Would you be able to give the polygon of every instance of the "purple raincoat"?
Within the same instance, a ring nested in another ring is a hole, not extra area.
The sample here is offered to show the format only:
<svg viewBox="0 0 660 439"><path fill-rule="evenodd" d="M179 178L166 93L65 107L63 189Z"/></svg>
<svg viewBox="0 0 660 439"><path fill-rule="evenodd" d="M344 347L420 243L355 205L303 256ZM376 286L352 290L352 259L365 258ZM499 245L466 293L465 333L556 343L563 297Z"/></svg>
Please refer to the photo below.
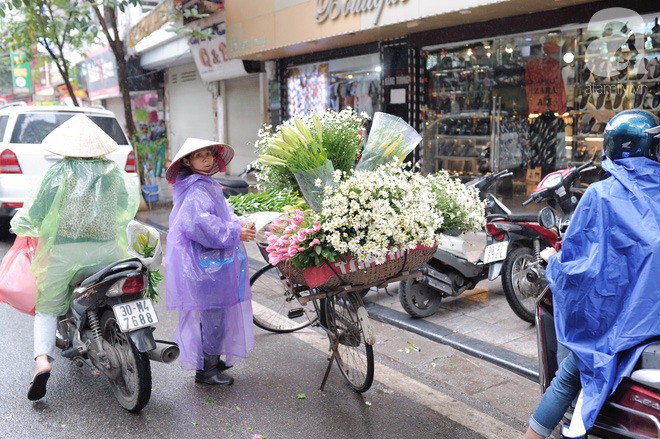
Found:
<svg viewBox="0 0 660 439"><path fill-rule="evenodd" d="M168 310L179 310L179 324L173 337L181 349L180 360L182 368L192 370L203 370L203 355L224 355L228 365L247 357L247 353L253 346L251 295L245 247L240 240L242 219L236 216L225 199L221 186L211 178L197 174L179 176L174 185L174 205L169 220L169 229L165 263L167 271L166 302Z"/></svg>

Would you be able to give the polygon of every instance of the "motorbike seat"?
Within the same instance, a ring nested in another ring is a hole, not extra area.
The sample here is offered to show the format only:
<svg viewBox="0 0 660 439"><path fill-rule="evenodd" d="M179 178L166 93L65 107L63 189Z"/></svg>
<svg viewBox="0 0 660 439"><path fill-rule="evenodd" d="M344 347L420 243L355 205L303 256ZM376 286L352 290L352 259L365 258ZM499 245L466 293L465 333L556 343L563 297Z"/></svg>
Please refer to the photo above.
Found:
<svg viewBox="0 0 660 439"><path fill-rule="evenodd" d="M534 222L534 223L538 222L538 214L491 214L486 216L487 221L490 222L494 220L507 220L513 222Z"/></svg>
<svg viewBox="0 0 660 439"><path fill-rule="evenodd" d="M108 265L106 264L97 265L86 267L78 271L70 283L71 286L76 287L79 285L85 287L96 283L106 276L113 274L117 272L124 271L128 269L133 270L141 269L142 265L138 258L130 258L126 259L120 260Z"/></svg>
<svg viewBox="0 0 660 439"><path fill-rule="evenodd" d="M642 369L634 371L631 375L632 380L647 386L660 390L660 369Z"/></svg>
<svg viewBox="0 0 660 439"><path fill-rule="evenodd" d="M652 387L656 389L660 389L660 342L654 342L645 347L638 364L639 369L634 371L631 375L631 379L642 384Z"/></svg>
<svg viewBox="0 0 660 439"><path fill-rule="evenodd" d="M231 188L237 189L246 188L249 186L248 182L242 179L241 179L220 178L222 179L216 179L221 185L226 187Z"/></svg>

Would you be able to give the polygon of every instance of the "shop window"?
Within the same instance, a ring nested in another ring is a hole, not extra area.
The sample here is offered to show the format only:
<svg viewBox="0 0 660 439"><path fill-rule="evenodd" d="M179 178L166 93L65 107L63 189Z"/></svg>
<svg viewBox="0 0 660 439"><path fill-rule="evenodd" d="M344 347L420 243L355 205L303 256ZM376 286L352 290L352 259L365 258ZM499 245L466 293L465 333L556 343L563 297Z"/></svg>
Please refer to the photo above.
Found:
<svg viewBox="0 0 660 439"><path fill-rule="evenodd" d="M322 112L329 109L337 112L349 107L360 113L365 113L371 117L380 109L380 68L377 54L356 57L337 59L322 63L291 67L287 71L286 79L287 95L287 108L289 117L305 114L311 111Z"/></svg>
<svg viewBox="0 0 660 439"><path fill-rule="evenodd" d="M575 32L544 31L530 34L492 39L440 48L425 48L427 97L423 110L424 126L424 168L427 173L444 169L469 179L486 172L507 169L514 172L513 181L501 183L500 191L512 195L515 191L524 195L532 190L542 174L568 163L566 136L572 122L572 113L574 82L574 66L564 61L561 55L569 48L574 51Z"/></svg>

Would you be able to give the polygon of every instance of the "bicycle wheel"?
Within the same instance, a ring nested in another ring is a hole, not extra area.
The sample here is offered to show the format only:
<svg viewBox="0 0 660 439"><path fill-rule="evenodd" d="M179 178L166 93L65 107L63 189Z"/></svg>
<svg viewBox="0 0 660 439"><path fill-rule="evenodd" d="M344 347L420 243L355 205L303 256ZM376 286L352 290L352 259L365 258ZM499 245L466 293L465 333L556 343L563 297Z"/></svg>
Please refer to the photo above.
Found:
<svg viewBox="0 0 660 439"><path fill-rule="evenodd" d="M289 333L307 327L317 318L312 303L307 304L303 307L286 287L277 268L269 264L263 267L253 274L250 280L253 308L253 321L256 326L265 330L278 333ZM307 317L308 313L315 317L311 320Z"/></svg>
<svg viewBox="0 0 660 439"><path fill-rule="evenodd" d="M320 306L322 318L321 323L330 331L329 336L331 343L336 336L338 340L338 349L335 359L342 374L352 388L358 392L365 392L372 386L374 375L374 364L373 347L365 342L363 326L357 310L362 309L360 313L367 319L360 293L352 292L345 295L336 295L320 300Z"/></svg>

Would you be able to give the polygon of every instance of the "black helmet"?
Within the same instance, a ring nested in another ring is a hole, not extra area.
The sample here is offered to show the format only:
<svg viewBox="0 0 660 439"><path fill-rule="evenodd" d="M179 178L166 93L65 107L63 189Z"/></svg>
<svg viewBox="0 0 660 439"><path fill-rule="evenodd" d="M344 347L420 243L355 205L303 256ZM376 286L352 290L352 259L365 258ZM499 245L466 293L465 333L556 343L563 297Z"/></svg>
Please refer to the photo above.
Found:
<svg viewBox="0 0 660 439"><path fill-rule="evenodd" d="M604 155L611 159L618 159L632 157L646 157L657 161L659 139L655 136L660 133L660 121L652 113L642 110L627 110L621 112L613 117L608 123L604 132Z"/></svg>

